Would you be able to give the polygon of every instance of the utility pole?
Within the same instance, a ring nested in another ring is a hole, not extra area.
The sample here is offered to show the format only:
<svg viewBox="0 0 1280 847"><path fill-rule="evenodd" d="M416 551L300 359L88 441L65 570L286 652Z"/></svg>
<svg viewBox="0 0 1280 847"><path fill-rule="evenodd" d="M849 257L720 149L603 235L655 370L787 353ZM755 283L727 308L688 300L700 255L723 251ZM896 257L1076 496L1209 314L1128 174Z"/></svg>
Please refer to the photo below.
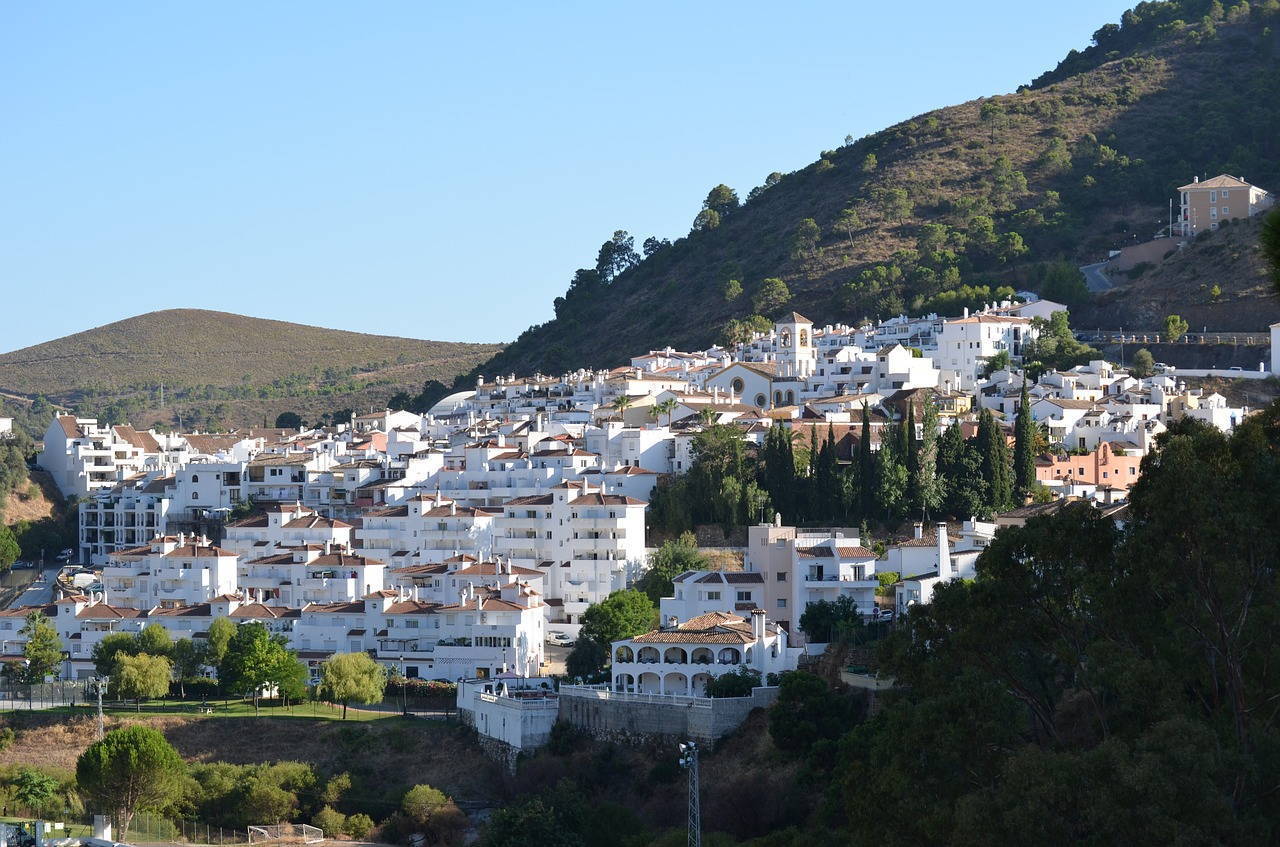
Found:
<svg viewBox="0 0 1280 847"><path fill-rule="evenodd" d="M680 765L688 770L688 847L701 847L698 750L695 742L689 741L678 744L681 754L679 761Z"/></svg>

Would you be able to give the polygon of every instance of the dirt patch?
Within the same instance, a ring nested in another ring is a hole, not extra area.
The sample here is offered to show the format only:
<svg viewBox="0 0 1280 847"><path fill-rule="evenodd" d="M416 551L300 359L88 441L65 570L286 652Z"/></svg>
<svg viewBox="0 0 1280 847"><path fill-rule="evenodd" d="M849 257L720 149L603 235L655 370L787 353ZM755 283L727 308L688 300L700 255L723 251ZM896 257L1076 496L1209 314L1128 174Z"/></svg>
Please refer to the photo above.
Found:
<svg viewBox="0 0 1280 847"><path fill-rule="evenodd" d="M61 515L61 498L52 479L46 472L37 470L28 470L29 478L28 482L9 494L4 503L0 505L0 515L3 515L4 522L11 525L20 521L29 521L34 522L47 518Z"/></svg>

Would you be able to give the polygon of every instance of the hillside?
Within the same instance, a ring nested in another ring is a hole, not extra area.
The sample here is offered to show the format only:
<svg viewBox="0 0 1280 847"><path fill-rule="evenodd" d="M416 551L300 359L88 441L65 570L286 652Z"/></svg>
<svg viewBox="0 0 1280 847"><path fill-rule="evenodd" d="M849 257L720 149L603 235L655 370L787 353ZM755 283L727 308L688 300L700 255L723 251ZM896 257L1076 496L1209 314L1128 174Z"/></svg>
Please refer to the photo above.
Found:
<svg viewBox="0 0 1280 847"><path fill-rule="evenodd" d="M981 99L927 113L828 152L800 171L774 175L743 199L725 186L713 190L695 231L667 246L655 244L635 266L624 242L621 262L578 271L567 295L556 300L556 319L530 329L479 371L486 373L617 365L630 354L664 344L698 348L732 332L754 313L795 309L821 321L854 320L923 309L951 313L989 298L998 286L1046 288L1057 296L1076 266L1105 258L1109 249L1150 237L1166 218L1168 201L1191 176L1231 173L1280 191L1280 1L1220 5L1212 0L1145 3L1096 33L1094 46L1070 54L1057 68L1014 93ZM783 279L791 297L761 297L764 279ZM1135 295L1127 307L1145 320L1162 310L1138 302L1149 293ZM1224 279L1223 289L1248 287Z"/></svg>
<svg viewBox="0 0 1280 847"><path fill-rule="evenodd" d="M1134 268L1130 274L1112 275L1118 287L1097 297L1096 302L1078 312L1078 326L1105 325L1109 327L1157 327L1167 314L1180 314L1195 328L1207 327L1218 330L1259 331L1280 319L1280 300L1274 296L1258 243L1262 217L1229 225L1214 232L1205 232L1181 250L1148 268ZM1215 285L1220 289L1216 298L1212 290Z"/></svg>
<svg viewBox="0 0 1280 847"><path fill-rule="evenodd" d="M317 416L324 411L383 404L394 392L405 388L415 394L427 380L451 381L500 349L499 345L446 343L342 331L212 311L184 309L152 312L0 356L0 392L29 396L40 395L83 412L146 426L157 422L209 428L258 423L287 409ZM165 384L162 408L159 384Z"/></svg>

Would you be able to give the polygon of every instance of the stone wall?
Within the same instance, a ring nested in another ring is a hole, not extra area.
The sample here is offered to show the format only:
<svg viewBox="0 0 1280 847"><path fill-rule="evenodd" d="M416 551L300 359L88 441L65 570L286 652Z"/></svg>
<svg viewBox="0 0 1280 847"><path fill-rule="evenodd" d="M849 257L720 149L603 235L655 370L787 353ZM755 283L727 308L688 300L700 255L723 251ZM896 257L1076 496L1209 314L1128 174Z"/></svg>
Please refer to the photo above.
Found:
<svg viewBox="0 0 1280 847"><path fill-rule="evenodd" d="M749 698L706 698L616 693L603 689L561 686L559 719L583 730L597 739L630 743L645 743L657 739L689 739L708 744L736 730L754 708L766 708L777 699L777 687L756 687Z"/></svg>

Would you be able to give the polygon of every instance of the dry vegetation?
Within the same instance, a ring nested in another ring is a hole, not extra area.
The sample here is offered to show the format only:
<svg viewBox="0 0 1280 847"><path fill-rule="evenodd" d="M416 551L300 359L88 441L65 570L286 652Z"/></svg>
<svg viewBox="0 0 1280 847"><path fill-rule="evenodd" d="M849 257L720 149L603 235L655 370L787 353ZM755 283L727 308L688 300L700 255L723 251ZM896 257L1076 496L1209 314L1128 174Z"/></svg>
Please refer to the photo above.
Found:
<svg viewBox="0 0 1280 847"><path fill-rule="evenodd" d="M138 426L176 423L176 415L195 425L254 426L282 411L300 411L318 417L322 411L382 405L398 389L416 393L428 379L449 383L499 350L501 345L448 343L349 332L204 310L182 309L148 313L0 356L0 389L25 395L42 395L60 404L83 406L94 412L113 402L125 408L125 417ZM166 386L165 407L159 405L161 382Z"/></svg>
<svg viewBox="0 0 1280 847"><path fill-rule="evenodd" d="M424 720L410 724L397 720L356 723L325 720L260 718L144 716L108 718L109 727L142 722L159 730L189 762L267 763L279 761L307 762L323 773L349 772L387 788L427 783L440 788L464 805L490 805L498 800L502 782L498 766L479 752L468 731L453 725ZM0 758L4 763L37 765L62 771L73 771L77 757L96 738L96 719L89 716L71 717L38 713L13 713L0 721L16 729L16 741Z"/></svg>

